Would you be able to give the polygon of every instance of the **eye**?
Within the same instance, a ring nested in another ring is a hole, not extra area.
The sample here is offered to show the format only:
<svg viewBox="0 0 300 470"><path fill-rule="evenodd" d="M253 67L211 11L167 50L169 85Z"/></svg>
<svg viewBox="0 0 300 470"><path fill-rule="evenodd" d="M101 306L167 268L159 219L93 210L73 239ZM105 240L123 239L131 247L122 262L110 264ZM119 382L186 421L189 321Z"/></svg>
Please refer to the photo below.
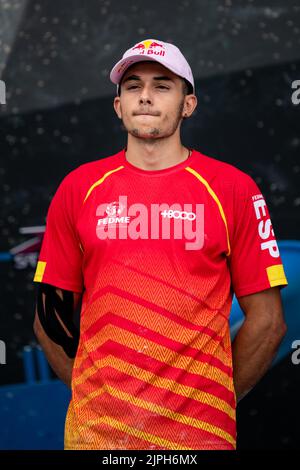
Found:
<svg viewBox="0 0 300 470"><path fill-rule="evenodd" d="M135 88L137 88L137 85L132 85L127 88L129 90Z"/></svg>
<svg viewBox="0 0 300 470"><path fill-rule="evenodd" d="M158 88L167 89L165 90L170 89L166 86L162 85L158 85Z"/></svg>

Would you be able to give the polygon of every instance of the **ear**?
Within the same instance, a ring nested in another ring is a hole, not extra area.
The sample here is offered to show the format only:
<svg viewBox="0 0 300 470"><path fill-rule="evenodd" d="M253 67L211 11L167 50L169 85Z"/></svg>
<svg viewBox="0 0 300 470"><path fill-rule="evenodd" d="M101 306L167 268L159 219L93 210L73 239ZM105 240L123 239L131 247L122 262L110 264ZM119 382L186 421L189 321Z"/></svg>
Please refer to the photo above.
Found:
<svg viewBox="0 0 300 470"><path fill-rule="evenodd" d="M183 117L190 117L197 106L197 99L196 95L192 94L188 95L186 95L185 100L185 102L183 112Z"/></svg>
<svg viewBox="0 0 300 470"><path fill-rule="evenodd" d="M117 96L114 99L114 104L113 102L114 109L119 119L122 119L121 107L120 102L120 98L121 97Z"/></svg>

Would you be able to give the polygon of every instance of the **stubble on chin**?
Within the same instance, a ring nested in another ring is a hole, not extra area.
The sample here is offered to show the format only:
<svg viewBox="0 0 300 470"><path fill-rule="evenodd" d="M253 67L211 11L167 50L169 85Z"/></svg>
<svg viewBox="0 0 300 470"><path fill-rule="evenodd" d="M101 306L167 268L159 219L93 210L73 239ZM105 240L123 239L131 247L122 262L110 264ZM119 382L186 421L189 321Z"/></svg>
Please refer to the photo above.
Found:
<svg viewBox="0 0 300 470"><path fill-rule="evenodd" d="M160 130L157 128L152 128L148 133L147 131L147 135L152 137L159 136L160 134ZM136 137L141 137L142 134L138 128L134 128L131 130L131 134Z"/></svg>

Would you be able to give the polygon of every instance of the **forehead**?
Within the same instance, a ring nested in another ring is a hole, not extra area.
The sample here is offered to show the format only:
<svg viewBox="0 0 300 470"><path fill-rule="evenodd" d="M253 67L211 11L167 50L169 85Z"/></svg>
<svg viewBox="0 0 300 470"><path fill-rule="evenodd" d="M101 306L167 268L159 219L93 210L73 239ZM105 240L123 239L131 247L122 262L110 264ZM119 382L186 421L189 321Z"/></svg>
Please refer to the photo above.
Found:
<svg viewBox="0 0 300 470"><path fill-rule="evenodd" d="M142 61L132 65L127 69L122 78L122 81L129 76L134 74L139 76L142 78L147 77L162 76L166 76L170 78L176 82L179 78L178 76L158 62L150 61Z"/></svg>

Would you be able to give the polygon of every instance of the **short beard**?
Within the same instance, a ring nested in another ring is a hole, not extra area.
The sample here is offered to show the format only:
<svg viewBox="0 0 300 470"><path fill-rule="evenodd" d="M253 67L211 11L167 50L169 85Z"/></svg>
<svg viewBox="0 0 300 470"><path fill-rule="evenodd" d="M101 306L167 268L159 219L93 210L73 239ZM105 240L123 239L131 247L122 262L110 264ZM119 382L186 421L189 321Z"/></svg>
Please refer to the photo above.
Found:
<svg viewBox="0 0 300 470"><path fill-rule="evenodd" d="M166 135L167 134L162 135L161 133L161 129L153 127L148 133L148 137L143 138L141 135L140 130L137 128L130 129L130 130L124 126L124 122L123 121L123 125L127 132L128 132L135 137L140 138L144 139L143 140L151 142L153 139L158 138L163 138L168 137L174 134L179 124L181 120L182 122L182 113L184 106L184 96L178 107L178 111L172 127L168 134Z"/></svg>
<svg viewBox="0 0 300 470"><path fill-rule="evenodd" d="M161 132L159 128L152 128L148 134L150 135L149 140L151 140L153 135L153 138L158 137L160 136L160 132ZM129 131L132 135L136 137L140 137L140 130L138 128L134 128Z"/></svg>

